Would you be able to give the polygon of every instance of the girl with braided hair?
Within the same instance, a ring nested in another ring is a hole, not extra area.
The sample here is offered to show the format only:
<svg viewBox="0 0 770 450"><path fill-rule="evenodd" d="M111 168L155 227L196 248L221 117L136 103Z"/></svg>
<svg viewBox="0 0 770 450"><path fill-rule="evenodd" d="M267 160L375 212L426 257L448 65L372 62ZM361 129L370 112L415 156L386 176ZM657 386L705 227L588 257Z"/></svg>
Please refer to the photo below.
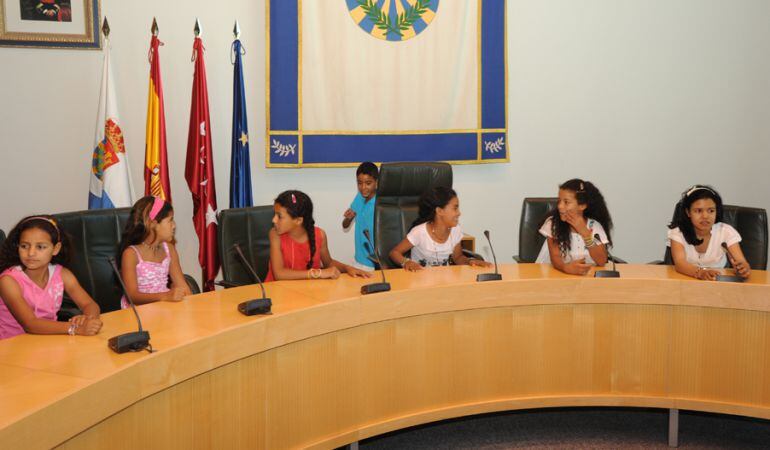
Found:
<svg viewBox="0 0 770 450"><path fill-rule="evenodd" d="M274 200L273 228L269 231L270 249L269 271L265 281L301 279L336 279L343 272L355 277L371 277L370 273L352 267L332 259L328 249L326 234L321 228L315 226L312 201L305 193L295 190L290 190L282 193Z"/></svg>

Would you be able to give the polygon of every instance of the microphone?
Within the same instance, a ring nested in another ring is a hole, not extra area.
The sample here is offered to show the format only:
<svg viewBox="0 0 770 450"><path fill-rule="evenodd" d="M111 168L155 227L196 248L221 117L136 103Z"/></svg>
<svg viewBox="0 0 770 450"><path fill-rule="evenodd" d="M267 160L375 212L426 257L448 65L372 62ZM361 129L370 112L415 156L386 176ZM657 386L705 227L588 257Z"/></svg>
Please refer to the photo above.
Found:
<svg viewBox="0 0 770 450"><path fill-rule="evenodd" d="M616 264L610 253L609 245L604 245L607 253L608 261L612 261L612 270L597 270L594 275L595 278L619 278L620 276L619 272L616 269ZM594 239L601 242L600 236L597 232L594 236Z"/></svg>
<svg viewBox="0 0 770 450"><path fill-rule="evenodd" d="M379 266L382 278L382 282L368 284L361 287L361 294L365 295L373 293L391 291L390 283L386 282L384 270L382 266L378 252L372 240L368 229L364 229L363 233L367 240L368 245L369 244L376 259L371 256L367 257Z"/></svg>
<svg viewBox="0 0 770 450"><path fill-rule="evenodd" d="M490 238L490 234L488 230L484 230L484 234L489 244L495 266L495 273L490 273L478 274L476 280L478 282L493 281L497 281L502 280L502 275L498 271L498 265L496 259L495 253L492 246Z"/></svg>
<svg viewBox="0 0 770 450"><path fill-rule="evenodd" d="M113 257L109 257L108 259L114 272L117 277L124 294L134 313L138 324L138 331L123 334L113 337L108 340L108 347L117 353L134 352L140 351L149 347L149 351L152 352L152 348L149 342L150 338L149 332L143 330L140 318L133 301L129 295L119 270Z"/></svg>
<svg viewBox="0 0 770 450"><path fill-rule="evenodd" d="M262 298L249 300L243 302L238 305L238 311L243 314L249 316L259 314L271 314L272 300L266 297L266 292L263 284L256 272L243 253L239 245L236 243L231 247L237 254L241 262L247 269L253 278L260 286L262 294Z"/></svg>
<svg viewBox="0 0 770 450"><path fill-rule="evenodd" d="M716 276L716 281L731 282L743 282L744 278L737 275L723 275L721 274ZM721 246L725 252L729 262L734 269L735 266L735 260L730 252L726 242L722 242Z"/></svg>

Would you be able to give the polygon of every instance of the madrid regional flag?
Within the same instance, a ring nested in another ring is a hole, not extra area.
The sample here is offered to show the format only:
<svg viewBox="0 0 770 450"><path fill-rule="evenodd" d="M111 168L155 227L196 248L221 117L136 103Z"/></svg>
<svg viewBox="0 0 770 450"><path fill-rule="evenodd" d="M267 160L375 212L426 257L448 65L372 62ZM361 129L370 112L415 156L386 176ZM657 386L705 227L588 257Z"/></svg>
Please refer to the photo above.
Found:
<svg viewBox="0 0 770 450"><path fill-rule="evenodd" d="M110 61L110 47L109 40L105 40L103 70L98 111L90 181L88 208L93 209L128 207L132 205L134 200L133 189L130 178L128 161L125 150L125 143L118 116L118 111Z"/></svg>

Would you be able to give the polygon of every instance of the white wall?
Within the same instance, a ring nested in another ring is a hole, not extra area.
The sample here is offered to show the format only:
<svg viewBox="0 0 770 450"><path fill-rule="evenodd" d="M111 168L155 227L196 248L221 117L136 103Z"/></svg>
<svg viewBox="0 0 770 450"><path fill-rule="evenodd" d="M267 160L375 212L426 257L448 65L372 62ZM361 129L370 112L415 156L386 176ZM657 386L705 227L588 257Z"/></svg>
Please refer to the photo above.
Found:
<svg viewBox="0 0 770 450"><path fill-rule="evenodd" d="M455 167L455 187L460 194L465 230L481 238L484 228L492 231L499 259L507 262L516 251L520 208L522 197L555 195L557 183L576 176L592 180L604 191L615 221L616 253L633 262L645 262L662 256L666 223L680 192L695 182L715 184L728 203L770 208L769 151L770 125L770 2L763 0L581 0L508 0L509 120L510 164ZM316 221L328 231L333 256L344 261L352 257L352 235L340 231L341 215L355 192L354 169L264 169L264 1L127 1L101 0L112 27L112 54L123 125L136 187L141 187L148 74L147 53L152 16L157 16L165 45L161 51L171 175L183 269L197 276L197 241L191 225L192 203L183 177L192 77L192 30L196 16L201 18L204 34L220 208L228 205L232 71L229 49L234 18L239 18L246 53L246 76L255 204L269 204L279 191L296 187L309 193L316 204ZM84 209L87 205L88 176L93 140L102 53L95 51L0 48L0 205L0 227L7 230L24 214Z"/></svg>

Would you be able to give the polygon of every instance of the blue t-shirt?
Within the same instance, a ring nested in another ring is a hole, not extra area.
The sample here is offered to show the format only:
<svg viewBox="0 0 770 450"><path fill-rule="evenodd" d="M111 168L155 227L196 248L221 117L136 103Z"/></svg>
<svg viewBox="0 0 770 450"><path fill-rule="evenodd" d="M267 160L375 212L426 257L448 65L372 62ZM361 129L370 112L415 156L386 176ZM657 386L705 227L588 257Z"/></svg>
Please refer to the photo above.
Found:
<svg viewBox="0 0 770 450"><path fill-rule="evenodd" d="M373 249L371 249L362 230L368 229L371 237L373 237L374 207L375 207L376 195L366 201L362 195L358 193L349 208L355 212L355 229L354 233L355 239L355 260L360 264L373 268L375 264L366 257L372 254Z"/></svg>

